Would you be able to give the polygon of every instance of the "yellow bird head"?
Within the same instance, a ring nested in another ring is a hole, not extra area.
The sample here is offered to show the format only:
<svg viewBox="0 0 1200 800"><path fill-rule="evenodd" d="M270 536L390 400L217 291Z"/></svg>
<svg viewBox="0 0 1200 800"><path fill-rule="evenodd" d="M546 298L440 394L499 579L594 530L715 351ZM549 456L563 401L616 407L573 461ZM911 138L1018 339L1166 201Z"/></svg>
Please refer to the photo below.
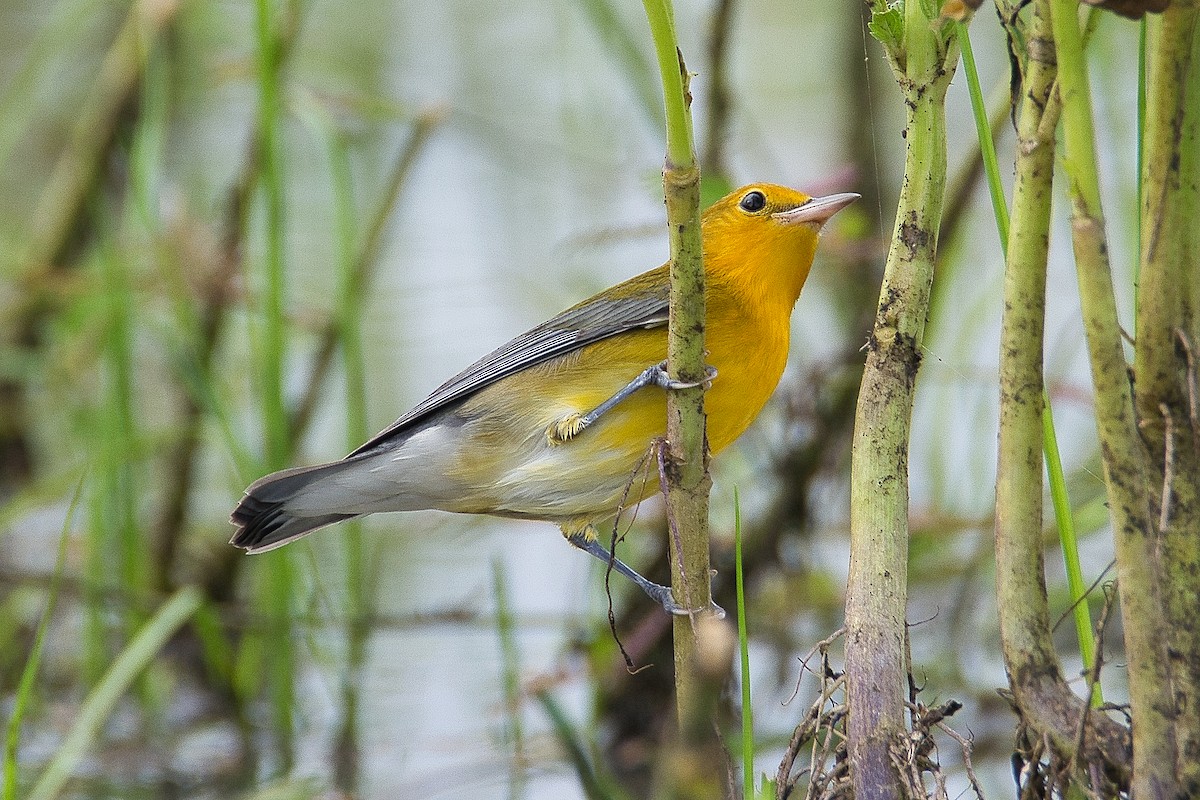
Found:
<svg viewBox="0 0 1200 800"><path fill-rule="evenodd" d="M738 189L710 206L702 216L705 267L709 282L725 284L747 298L788 315L798 298L812 263L822 226L837 212L860 197L854 193L841 193L817 198L783 186L769 184L751 184Z"/></svg>

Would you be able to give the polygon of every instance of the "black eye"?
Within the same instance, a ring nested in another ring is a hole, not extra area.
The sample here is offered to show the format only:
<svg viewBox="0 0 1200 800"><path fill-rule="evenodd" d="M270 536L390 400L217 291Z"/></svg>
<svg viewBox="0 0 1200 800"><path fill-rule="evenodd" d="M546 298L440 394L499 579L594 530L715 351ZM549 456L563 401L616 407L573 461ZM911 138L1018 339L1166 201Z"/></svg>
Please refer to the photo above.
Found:
<svg viewBox="0 0 1200 800"><path fill-rule="evenodd" d="M762 192L756 190L747 193L741 200L739 204L740 208L745 211L753 213L762 210L766 204L766 199Z"/></svg>

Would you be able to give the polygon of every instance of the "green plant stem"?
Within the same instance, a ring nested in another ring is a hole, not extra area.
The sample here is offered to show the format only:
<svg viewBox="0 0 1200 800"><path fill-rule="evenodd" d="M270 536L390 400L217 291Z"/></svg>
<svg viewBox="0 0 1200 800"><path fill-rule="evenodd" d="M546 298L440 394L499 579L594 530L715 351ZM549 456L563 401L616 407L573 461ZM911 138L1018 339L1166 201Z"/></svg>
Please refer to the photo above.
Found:
<svg viewBox="0 0 1200 800"><path fill-rule="evenodd" d="M1148 475L1146 456L1137 428L1105 240L1088 80L1077 16L1077 5L1069 0L1051 0L1052 18L1063 110L1063 164L1072 205L1072 230L1081 304L1093 382L1096 419L1116 543L1118 582L1124 627L1133 728L1133 796L1154 797L1171 787L1174 760L1173 711L1165 639L1158 630L1164 619L1159 582L1154 529L1147 500Z"/></svg>
<svg viewBox="0 0 1200 800"><path fill-rule="evenodd" d="M1077 638L1084 670L1089 677L1092 705L1098 708L1105 702L1098 676L1092 681L1093 670L1096 663L1096 646L1091 615L1087 600L1088 585L1083 578L1075 520L1068 497L1068 492L1055 430L1053 414L1049 396L1043 384L1042 411L1041 415L1043 448L1050 488L1050 494L1062 551Z"/></svg>
<svg viewBox="0 0 1200 800"><path fill-rule="evenodd" d="M202 602L202 594L194 587L188 586L180 589L166 601L130 642L111 665L95 688L89 693L71 729L29 794L28 800L51 800L60 794L74 767L97 739L103 724L122 695L181 626L186 623Z"/></svg>
<svg viewBox="0 0 1200 800"><path fill-rule="evenodd" d="M551 722L556 738L563 749L578 778L587 800L627 800L626 796L596 772L578 732L567 715L547 689L540 689L534 693L534 697L540 704Z"/></svg>
<svg viewBox="0 0 1200 800"><path fill-rule="evenodd" d="M663 177L670 245L670 318L668 338L668 363L673 379L700 383L704 377L704 328L706 314L699 204L699 172L694 153L686 71L676 43L673 11L669 0L645 0L644 4L650 26L663 83L668 145ZM668 506L672 529L670 538L673 584L677 601L689 609L704 610L711 604L709 581L708 504L709 482L706 451L703 390L701 386L668 392L667 448L664 459L668 486ZM674 620L677 693L681 719L689 698L695 651L694 630L689 616Z"/></svg>
<svg viewBox="0 0 1200 800"><path fill-rule="evenodd" d="M1054 426L1053 413L1043 376L1041 419L1042 443L1052 502L1065 565L1077 638L1085 671L1090 675L1095 661L1095 641L1079 556L1077 536ZM964 23L957 24L979 143L1001 245L1007 261L1010 233L1010 217L1001 182L998 161L969 38L968 26ZM1025 81L1041 100L1041 114L1033 108L1021 108L1022 113L1030 114L1030 122L1042 127L1042 120L1050 120L1049 129L1053 129L1060 107L1048 101L1053 84L1053 69L1047 75L1044 66L1026 66ZM1027 157L1040 148L1034 169L1046 166L1043 176L1051 176L1053 164L1053 140L1037 140L1038 131L1031 125L1026 131L1025 143L1018 158ZM1049 250L1041 248L1022 257L1040 259L1041 269L1029 275L1029 285L1019 290L1021 294L1037 294L1044 315L1045 262ZM1048 194L1045 206L1032 210L1034 230L1048 231L1049 218ZM1096 708L1104 703L1098 679L1091 686L1092 703ZM1012 344L1025 348L1040 347L1043 340L1038 323L1039 336ZM1041 518L1041 483L1039 478L1036 488L1038 495L1036 517ZM1014 496L1012 502L1024 503L1031 494L1025 498ZM1037 86L1032 84L1034 70L1039 70ZM1040 356L1035 366L1039 374L1043 374ZM1030 61L1035 61L1039 54L1031 54ZM1049 166L1043 164L1049 152ZM1029 321L1023 318L1020 325L1028 325ZM1014 308L1013 304L1006 301L1006 308ZM1027 100L1032 96L1027 92L1022 98ZM1022 419L1021 424L1035 424ZM1041 24L1048 24L1043 15ZM1041 41L1035 34L1033 41Z"/></svg>
<svg viewBox="0 0 1200 800"><path fill-rule="evenodd" d="M283 377L286 364L284 304L286 294L284 260L285 213L279 124L283 112L279 88L279 41L276 30L278 24L275 0L256 0L256 11L259 151L261 155L261 189L263 193L265 246L263 265L260 360L262 419L265 438L265 465L270 471L285 468L289 455L289 429L284 396ZM267 637L266 668L276 731L280 737L280 771L289 772L293 757L294 721L294 650L290 629L290 615L294 581L291 551L280 551L266 556L259 593L262 605L276 621Z"/></svg>
<svg viewBox="0 0 1200 800"><path fill-rule="evenodd" d="M1136 191L1137 199L1136 222L1136 252L1140 255L1134 265L1134 300L1136 309L1139 290L1142 244L1143 206L1144 141L1146 118L1147 43L1147 34L1148 20L1144 15L1139 22L1138 58L1137 115L1136 142ZM1137 315L1135 312L1131 333L1135 340L1137 336Z"/></svg>
<svg viewBox="0 0 1200 800"><path fill-rule="evenodd" d="M109 450L110 470L104 477L106 502L110 504L110 520L113 527L115 550L108 555L116 555L119 567L115 577L125 589L139 592L149 587L145 558L146 551L137 525L138 482L134 471L136 460L130 457L130 444L138 440L134 394L135 389L134 348L134 300L127 261L106 241L99 256L103 278L109 296L107 353L109 394L106 411L108 430L103 448ZM132 627L134 620L126 620L127 627Z"/></svg>
<svg viewBox="0 0 1200 800"><path fill-rule="evenodd" d="M95 84L81 106L71 115L74 120L68 141L41 193L32 215L34 236L24 260L35 270L56 268L71 231L85 205L90 187L127 103L136 92L143 65L142 51L174 17L179 6L169 3L152 4L130 3L127 16L97 71Z"/></svg>
<svg viewBox="0 0 1200 800"><path fill-rule="evenodd" d="M1048 465L1059 464L1044 387L1043 362L1047 267L1055 153L1054 132L1060 107L1052 101L1056 75L1048 1L1036 0L1026 30L1029 44L1017 117L1017 147L1012 222L1005 239L1004 311L999 360L1000 395L995 534L997 603L1003 653L1014 700L1024 723L1052 741L1056 749L1070 758L1082 756L1086 763L1109 763L1121 770L1129 747L1127 734L1104 715L1089 715L1081 738L1079 729L1088 709L1064 681L1052 640L1043 555L1043 449ZM1075 552L1065 537L1073 534L1068 505L1055 503L1066 556ZM1052 485L1062 479L1061 466L1049 470ZM1083 630L1090 634L1090 623L1084 615Z"/></svg>
<svg viewBox="0 0 1200 800"><path fill-rule="evenodd" d="M913 394L933 275L946 176L946 136L944 98L959 54L953 33L927 16L924 3L910 0L903 5L903 39L883 42L904 97L907 113L904 179L857 405L851 472L851 549L846 606L848 702L848 742L853 786L858 797L893 798L903 797L902 782L890 753L905 738L907 557L908 553L908 483L907 460Z"/></svg>
<svg viewBox="0 0 1200 800"><path fill-rule="evenodd" d="M1064 148L1061 158L1067 175L1074 216L1102 220L1099 183L1090 102L1090 91L1083 50L1083 40L1078 21L1077 11L1073 6L1069 14L1066 0L1053 0L1051 5L1053 32L1059 64L1058 79L1062 105Z"/></svg>
<svg viewBox="0 0 1200 800"><path fill-rule="evenodd" d="M991 132L992 128L983 96L969 35L969 26L963 22L957 22L955 26L963 61L984 171L986 177L1002 249L1007 247L1009 220L1007 203L999 177L999 165Z"/></svg>
<svg viewBox="0 0 1200 800"><path fill-rule="evenodd" d="M14 698L13 706L6 733L4 754L2 800L16 800L17 782L17 754L21 726L26 710L33 695L33 689L41 663L46 638L59 594L66 561L67 547L78 503L81 496L85 475L81 475L71 499L60 536L54 571L46 595L46 606L38 622L31 651L21 675Z"/></svg>
<svg viewBox="0 0 1200 800"><path fill-rule="evenodd" d="M261 394L263 422L266 439L266 466L270 469L283 469L288 458L288 435L283 388L283 373L285 366L285 297L284 236L285 213L283 187L283 169L278 131L281 114L274 4L272 0L256 0L259 105L258 120L262 163L261 182L265 210L264 225L266 244L263 259L263 275L261 344L262 388Z"/></svg>
<svg viewBox="0 0 1200 800"><path fill-rule="evenodd" d="M743 788L743 799L749 800L755 796L754 787L755 782L754 759L753 710L751 700L751 682L745 598L742 541L742 532L739 491L735 485L734 490L734 515L736 598L741 685Z"/></svg>
<svg viewBox="0 0 1200 800"><path fill-rule="evenodd" d="M708 471L704 408L704 329L706 320L705 285L700 220L700 173L694 150L687 70L677 44L671 0L643 0L663 84L666 115L667 147L663 178L670 246L670 316L668 334L668 366L671 377L696 386L667 392L667 438L660 451L660 469L666 486L672 583L675 600L693 613L673 619L676 702L679 727L678 748L691 756L668 759L665 794L673 797L716 796L724 782L722 750L710 713L715 707L710 682L701 673L699 631L695 613L707 613L711 605L708 509L711 482Z"/></svg>
<svg viewBox="0 0 1200 800"><path fill-rule="evenodd" d="M345 373L345 419L347 448L352 449L369 435L366 407L365 368L360 317L360 306L355 277L357 232L353 181L348 143L343 135L330 120L324 129L329 155L335 223L334 227L338 282L336 316ZM353 520L345 525L342 537L344 559L346 618L346 674L342 688L342 719L337 738L335 781L340 790L350 793L356 792L359 769L358 742L361 672L366 657L371 593L365 562L362 524Z"/></svg>
<svg viewBox="0 0 1200 800"><path fill-rule="evenodd" d="M663 88L666 117L667 149L667 169L689 170L695 163L695 159L687 73L678 47L673 10L671 0L643 0L653 40Z"/></svg>
<svg viewBox="0 0 1200 800"><path fill-rule="evenodd" d="M424 111L414 120L410 134L400 149L388 175L382 195L369 218L362 241L357 252L349 282L341 288L352 294L351 305L357 308L372 282L389 221L393 219L400 193L415 162L444 116L444 111L435 108ZM336 313L321 334L320 343L307 371L309 378L291 415L290 429L293 443L308 427L316 408L319 397L341 341L340 316Z"/></svg>
<svg viewBox="0 0 1200 800"><path fill-rule="evenodd" d="M699 206L699 171L694 164L684 171L668 166L664 171L671 258L670 316L668 338L668 364L672 379L697 385L667 393L667 438L663 455L667 485L667 507L672 530L669 538L675 599L690 610L703 611L711 606L708 511L710 485L704 411L704 341L706 314ZM679 702L687 702L687 665L694 660L694 635L690 616L675 618L675 649Z"/></svg>
<svg viewBox="0 0 1200 800"><path fill-rule="evenodd" d="M1158 708L1171 723L1174 790L1181 796L1200 796L1200 633L1195 614L1200 605L1200 431L1197 408L1197 354L1200 349L1200 288L1200 233L1197 229L1200 207L1200 9L1197 0L1175 0L1153 24L1148 38L1149 68L1146 78L1140 260L1134 374L1137 432L1147 454L1148 492L1154 498L1152 515L1154 575L1163 607L1152 632L1169 685L1157 690ZM1159 741L1155 758L1166 757L1167 730L1148 734ZM1135 705L1135 758L1142 739ZM1121 574L1123 612L1128 592ZM1139 622L1125 618L1126 630Z"/></svg>
<svg viewBox="0 0 1200 800"><path fill-rule="evenodd" d="M118 226L107 203L100 197L89 205L101 231L94 260L103 312L102 385L100 400L88 418L97 458L96 480L89 494L89 523L86 541L87 569L99 578L103 588L121 588L136 594L145 588L146 575L144 553L136 519L137 499L135 468L138 459L131 452L138 440L134 404L134 302L126 258L118 249L109 231ZM86 604L86 651L85 672L88 682L96 680L110 661L109 632L115 626L122 642L138 624L137 615L123 609L114 616L107 613L99 593L89 592Z"/></svg>
<svg viewBox="0 0 1200 800"><path fill-rule="evenodd" d="M206 272L207 278L199 286L179 280L182 267L165 260L163 276L174 285L176 314L185 344L175 353L183 419L176 425L177 441L165 464L163 472L177 477L165 489L165 498L152 528L154 540L164 545L156 556L157 575L170 575L178 531L186 529L203 425L211 417L217 422L225 447L236 464L236 473L244 482L261 473L261 461L256 462L242 432L231 423L232 416L220 392L214 390L210 373L234 310L240 308L233 285L242 274L252 206L261 178L261 136L257 128L249 137L240 170L225 192L216 226L220 246ZM216 603L230 599L245 555L235 548L223 548L221 554L207 561L207 574L201 579L207 596ZM282 69L293 51L302 8L299 0L290 0L282 29L277 31L276 68Z"/></svg>
<svg viewBox="0 0 1200 800"><path fill-rule="evenodd" d="M498 557L492 560L493 594L496 606L495 624L500 649L506 724L505 744L512 747L512 760L510 770L510 795L515 798L522 795L525 783L524 774L527 767L524 731L521 718L522 692L520 680L520 654L516 633L516 624L511 605L511 597L503 564Z"/></svg>

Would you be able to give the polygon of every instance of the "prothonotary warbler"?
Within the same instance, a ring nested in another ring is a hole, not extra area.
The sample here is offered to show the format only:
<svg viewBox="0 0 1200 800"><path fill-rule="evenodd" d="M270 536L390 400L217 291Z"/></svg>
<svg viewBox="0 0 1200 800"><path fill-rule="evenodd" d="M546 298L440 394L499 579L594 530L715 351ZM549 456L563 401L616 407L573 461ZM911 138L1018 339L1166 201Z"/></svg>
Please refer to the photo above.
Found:
<svg viewBox="0 0 1200 800"><path fill-rule="evenodd" d="M651 582L617 559L597 540L596 525L655 492L659 482L644 475L652 442L665 435L667 375L668 269L664 265L605 290L515 338L443 384L408 413L339 462L275 472L252 484L231 517L238 529L230 543L254 553L269 550L336 522L379 512L430 509L557 522L569 542L611 564L672 613L688 613L674 602L669 588ZM777 385L787 362L791 313L809 272L823 224L859 196L848 192L816 198L779 185L755 184L739 189L708 208L702 218L707 315L706 345L713 378L705 395L709 445L714 454L730 445L756 418Z"/></svg>

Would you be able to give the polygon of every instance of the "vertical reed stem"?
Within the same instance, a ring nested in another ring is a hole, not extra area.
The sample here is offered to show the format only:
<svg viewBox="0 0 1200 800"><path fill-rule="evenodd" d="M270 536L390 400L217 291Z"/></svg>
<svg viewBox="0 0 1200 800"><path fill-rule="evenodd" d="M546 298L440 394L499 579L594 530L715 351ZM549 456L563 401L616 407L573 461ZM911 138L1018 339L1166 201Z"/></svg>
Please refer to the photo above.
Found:
<svg viewBox="0 0 1200 800"><path fill-rule="evenodd" d="M284 396L284 373L286 362L284 305L286 294L284 260L285 211L283 167L279 131L282 109L279 87L279 63L278 16L275 0L256 0L257 61L259 98L258 119L262 162L261 183L264 205L265 250L262 263L263 283L259 351L261 386L262 419L265 438L265 465L270 471L285 468L289 457L289 428ZM261 602L273 621L267 634L266 669L276 730L280 737L280 769L286 773L292 764L294 735L294 648L292 643L290 614L294 582L291 551L283 550L267 555L262 563Z"/></svg>
<svg viewBox="0 0 1200 800"><path fill-rule="evenodd" d="M944 99L959 54L952 28L929 17L921 0L905 0L900 20L895 9L876 4L877 17L889 14L898 37L883 42L904 97L907 110L904 180L858 401L851 467L851 552L846 605L849 750L853 785L857 798L900 798L905 790L891 753L905 741L907 556L908 552L908 448L913 395L933 276L946 175L946 135Z"/></svg>

